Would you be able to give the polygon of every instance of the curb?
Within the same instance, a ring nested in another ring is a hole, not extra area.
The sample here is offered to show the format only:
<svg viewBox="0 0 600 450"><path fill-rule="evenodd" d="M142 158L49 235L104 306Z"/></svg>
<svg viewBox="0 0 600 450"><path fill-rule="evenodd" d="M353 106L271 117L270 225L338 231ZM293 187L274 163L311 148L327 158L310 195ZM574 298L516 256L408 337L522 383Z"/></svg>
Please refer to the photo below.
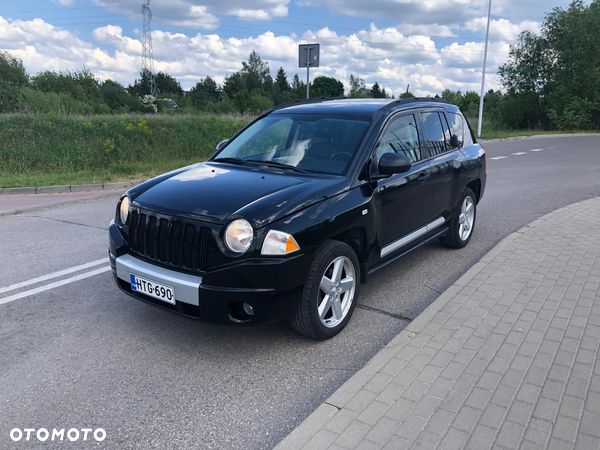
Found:
<svg viewBox="0 0 600 450"><path fill-rule="evenodd" d="M540 138L556 138L579 137L600 137L600 133L565 133L561 134L542 134L526 136L518 136L503 138L495 138L491 139L479 138L478 141L483 143L508 141L519 140L524 140Z"/></svg>
<svg viewBox="0 0 600 450"><path fill-rule="evenodd" d="M55 185L35 187L10 187L0 188L0 195L13 195L48 194L68 193L110 190L123 189L127 189L142 182L144 180L131 180L133 181L121 182L115 182L99 184L88 184L66 185Z"/></svg>
<svg viewBox="0 0 600 450"><path fill-rule="evenodd" d="M71 204L83 203L100 198L109 197L118 193L119 191L115 189L111 190L107 189L102 191L98 191L98 194L92 197L75 199L67 199L49 204L38 205L11 210L4 211L0 211L0 217L10 216L43 210L66 205Z"/></svg>
<svg viewBox="0 0 600 450"><path fill-rule="evenodd" d="M405 328L380 350L359 370L344 383L288 434L275 448L276 450L306 448L307 443L321 430L321 424L332 417L340 410L378 373L386 366L397 353L398 347L402 347L417 338L427 325L431 323L431 319L447 305L449 301L488 265L499 254L516 239L549 219L559 211L592 200L586 199L550 212L536 219L507 236L486 253L482 258L470 268L435 300Z"/></svg>

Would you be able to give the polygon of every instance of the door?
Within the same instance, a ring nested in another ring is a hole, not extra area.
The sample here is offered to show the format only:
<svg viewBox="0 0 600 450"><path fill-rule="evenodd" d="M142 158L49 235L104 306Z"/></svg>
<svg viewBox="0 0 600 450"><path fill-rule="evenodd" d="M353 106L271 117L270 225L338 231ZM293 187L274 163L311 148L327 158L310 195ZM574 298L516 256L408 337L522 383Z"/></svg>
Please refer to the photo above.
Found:
<svg viewBox="0 0 600 450"><path fill-rule="evenodd" d="M420 143L416 119L416 114L409 113L393 117L387 125L376 147L374 154L374 168L383 154L391 152L403 153L411 160L412 165L409 171L378 180L375 192L375 198L378 205L379 241L382 247L388 246L387 250L382 252L382 257L401 246L389 246L394 242L427 224L431 217L432 188L429 182L430 174L430 165L424 156Z"/></svg>
<svg viewBox="0 0 600 450"><path fill-rule="evenodd" d="M460 167L464 158L459 149L462 145L463 135L460 131L462 124L462 118L456 114L451 115L456 118L453 122L452 132L448 125L445 112L437 111L421 112L421 125L423 140L423 150L427 152L430 158L431 170L432 202L432 211L435 218L442 216L448 217L452 210L456 206L457 198L463 192L458 192L460 179Z"/></svg>

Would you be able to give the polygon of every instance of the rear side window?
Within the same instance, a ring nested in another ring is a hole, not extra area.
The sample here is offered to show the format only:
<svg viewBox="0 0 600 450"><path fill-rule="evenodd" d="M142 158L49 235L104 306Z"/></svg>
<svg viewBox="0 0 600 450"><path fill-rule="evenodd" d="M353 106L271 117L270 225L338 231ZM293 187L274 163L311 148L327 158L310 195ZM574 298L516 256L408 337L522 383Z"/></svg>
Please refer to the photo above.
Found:
<svg viewBox="0 0 600 450"><path fill-rule="evenodd" d="M446 113L446 116L450 130L450 149L457 149L462 147L464 143L464 132L465 128L464 126L464 122L461 115L454 113Z"/></svg>
<svg viewBox="0 0 600 450"><path fill-rule="evenodd" d="M430 156L435 156L446 152L446 137L444 128L441 121L440 115L436 112L429 112L427 113L421 113L422 128L423 136L423 146L425 151L429 153Z"/></svg>

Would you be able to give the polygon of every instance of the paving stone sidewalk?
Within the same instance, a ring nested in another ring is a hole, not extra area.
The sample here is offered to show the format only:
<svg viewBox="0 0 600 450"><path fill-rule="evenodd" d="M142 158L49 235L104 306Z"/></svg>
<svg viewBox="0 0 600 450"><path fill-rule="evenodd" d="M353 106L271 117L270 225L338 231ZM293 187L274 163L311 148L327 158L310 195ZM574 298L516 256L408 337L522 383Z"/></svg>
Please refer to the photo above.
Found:
<svg viewBox="0 0 600 450"><path fill-rule="evenodd" d="M548 214L506 238L453 285L311 415L277 447L282 449L295 448L485 449L554 448L600 449L600 197L571 205Z"/></svg>

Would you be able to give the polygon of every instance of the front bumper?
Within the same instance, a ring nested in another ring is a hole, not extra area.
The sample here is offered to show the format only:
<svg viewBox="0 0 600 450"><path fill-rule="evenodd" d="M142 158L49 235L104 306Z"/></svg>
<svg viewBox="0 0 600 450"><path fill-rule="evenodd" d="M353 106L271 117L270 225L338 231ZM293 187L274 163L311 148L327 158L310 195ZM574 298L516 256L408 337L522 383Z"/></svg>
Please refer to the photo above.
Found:
<svg viewBox="0 0 600 450"><path fill-rule="evenodd" d="M218 269L206 272L200 276L169 269L150 263L130 254L126 243L117 225L112 222L109 228L109 258L116 282L123 291L140 300L205 321L220 323L256 323L273 322L289 316L300 297L305 278L313 258L313 253L304 253L286 258L270 258L247 260ZM133 291L130 282L130 274L135 274L175 288L175 306ZM250 305L254 313L251 317L244 312L243 303Z"/></svg>

